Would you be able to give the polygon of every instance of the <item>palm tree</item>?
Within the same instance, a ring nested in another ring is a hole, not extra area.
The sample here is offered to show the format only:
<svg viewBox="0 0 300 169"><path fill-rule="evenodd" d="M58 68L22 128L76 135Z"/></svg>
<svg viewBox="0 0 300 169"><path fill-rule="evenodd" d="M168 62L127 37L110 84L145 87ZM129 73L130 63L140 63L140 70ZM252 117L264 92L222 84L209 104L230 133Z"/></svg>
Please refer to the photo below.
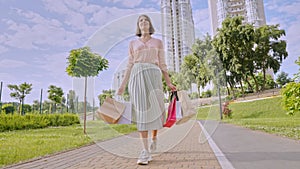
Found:
<svg viewBox="0 0 300 169"><path fill-rule="evenodd" d="M19 112L21 115L25 115L23 114L25 113L23 109L24 103L24 102L26 95L30 94L30 93L32 89L32 84L29 84L25 82L24 83L19 85L20 86L16 85L9 84L8 87L12 92L10 94L11 97L17 99L19 102L22 108L21 110L19 107Z"/></svg>
<svg viewBox="0 0 300 169"><path fill-rule="evenodd" d="M48 90L49 96L48 94L48 99L50 99L54 104L54 112L56 112L56 104L61 104L62 102L62 96L64 95L63 90L59 87L52 85L50 85ZM52 109L51 112L52 114Z"/></svg>

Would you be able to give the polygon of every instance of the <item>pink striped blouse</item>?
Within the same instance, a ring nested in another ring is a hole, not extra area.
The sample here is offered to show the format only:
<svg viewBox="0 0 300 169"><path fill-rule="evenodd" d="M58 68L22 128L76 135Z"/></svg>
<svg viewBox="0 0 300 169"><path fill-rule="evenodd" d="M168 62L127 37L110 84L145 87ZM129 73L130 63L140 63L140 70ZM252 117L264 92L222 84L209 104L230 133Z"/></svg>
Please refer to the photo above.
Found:
<svg viewBox="0 0 300 169"><path fill-rule="evenodd" d="M127 68L124 79L121 85L121 87L125 87L128 81L132 67L133 67L134 63L152 63L157 65L162 71L167 72L167 68L165 60L163 44L161 40L156 38L151 37L148 41L144 42L139 39L137 39L130 41L129 46L129 56L128 61Z"/></svg>

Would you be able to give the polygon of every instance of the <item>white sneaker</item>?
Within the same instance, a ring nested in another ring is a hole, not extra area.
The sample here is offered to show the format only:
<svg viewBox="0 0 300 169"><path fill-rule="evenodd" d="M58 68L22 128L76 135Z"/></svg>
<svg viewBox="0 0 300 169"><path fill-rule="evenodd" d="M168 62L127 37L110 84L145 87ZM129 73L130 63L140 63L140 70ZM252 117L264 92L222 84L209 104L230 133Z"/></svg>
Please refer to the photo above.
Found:
<svg viewBox="0 0 300 169"><path fill-rule="evenodd" d="M150 151L153 152L156 150L157 146L157 140L155 139L156 140L152 140L151 143L150 147Z"/></svg>
<svg viewBox="0 0 300 169"><path fill-rule="evenodd" d="M152 159L151 155L148 151L144 149L141 153L138 159L137 164L142 165L147 165L149 161L153 160Z"/></svg>

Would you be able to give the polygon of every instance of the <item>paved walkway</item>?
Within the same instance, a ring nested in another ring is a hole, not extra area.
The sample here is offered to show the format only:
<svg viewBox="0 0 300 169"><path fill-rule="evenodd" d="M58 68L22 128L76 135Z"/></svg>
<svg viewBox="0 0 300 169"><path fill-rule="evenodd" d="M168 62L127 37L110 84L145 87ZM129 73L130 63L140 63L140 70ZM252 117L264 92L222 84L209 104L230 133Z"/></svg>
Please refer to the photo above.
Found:
<svg viewBox="0 0 300 169"><path fill-rule="evenodd" d="M209 144L213 143L217 146L211 146L216 153L221 165L224 166L222 162L219 157L222 157L222 155L218 153L221 152L226 159L230 162L230 164L233 168L240 169L300 169L300 140L294 140L271 134L266 133L261 131L256 131L241 127L236 126L231 124L222 123L215 121L201 121L202 126L207 132L211 136ZM231 169L230 165L229 167L224 167L227 169Z"/></svg>
<svg viewBox="0 0 300 169"><path fill-rule="evenodd" d="M200 143L199 140L201 129L196 121L190 121L187 123L175 126L170 129L165 129L160 132L157 152L153 154L153 161L146 166L140 166L136 164L137 157L141 149L141 144L136 132L129 135L124 136L87 146L74 150L21 164L6 167L13 169L38 169L42 168L53 169L67 168L74 169L91 169L118 168L122 169L145 168L165 169L170 168L212 169L220 169L221 167L215 155L209 145L208 142Z"/></svg>

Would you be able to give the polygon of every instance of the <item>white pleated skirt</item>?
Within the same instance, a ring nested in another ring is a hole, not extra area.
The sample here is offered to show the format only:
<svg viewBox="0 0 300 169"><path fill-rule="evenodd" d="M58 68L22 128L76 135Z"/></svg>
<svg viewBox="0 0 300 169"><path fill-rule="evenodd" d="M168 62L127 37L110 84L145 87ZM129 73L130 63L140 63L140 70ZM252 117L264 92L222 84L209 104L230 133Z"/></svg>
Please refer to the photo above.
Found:
<svg viewBox="0 0 300 169"><path fill-rule="evenodd" d="M130 98L132 104L134 115L135 116L133 120L137 125L138 131L142 131L157 130L162 128L165 117L164 98L162 80L162 75L161 71L157 65L149 63L135 63L132 68L128 85L129 92Z"/></svg>

